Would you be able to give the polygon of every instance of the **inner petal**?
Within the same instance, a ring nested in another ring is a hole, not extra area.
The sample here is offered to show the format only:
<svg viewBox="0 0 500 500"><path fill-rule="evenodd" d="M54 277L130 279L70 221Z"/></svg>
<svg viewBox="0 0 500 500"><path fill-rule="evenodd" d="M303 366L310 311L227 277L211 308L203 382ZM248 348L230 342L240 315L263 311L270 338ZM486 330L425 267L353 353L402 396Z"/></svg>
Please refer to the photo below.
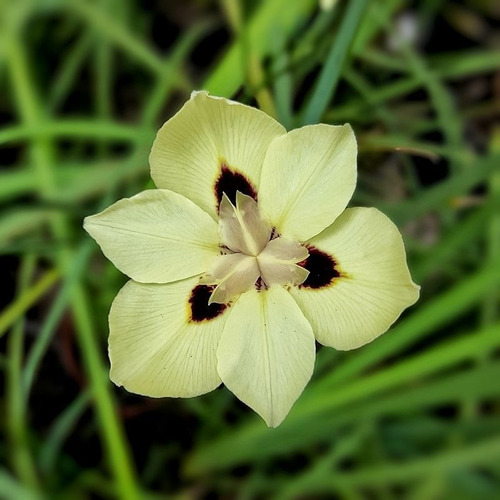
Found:
<svg viewBox="0 0 500 500"><path fill-rule="evenodd" d="M308 277L310 271L296 264L308 258L308 250L297 242L280 237L270 241L259 255L257 259L260 270L260 275L268 287L274 284L284 285L289 284L302 284Z"/></svg>
<svg viewBox="0 0 500 500"><path fill-rule="evenodd" d="M240 253L221 255L215 258L211 268L202 279L201 283L217 285L210 297L208 301L209 305L213 303L226 304L236 297L252 288L255 284L258 278L260 273L256 258Z"/></svg>
<svg viewBox="0 0 500 500"><path fill-rule="evenodd" d="M231 250L253 256L257 256L269 241L272 229L271 225L265 221L261 219L257 203L253 198L238 191L236 194L236 206L232 204L225 192L220 205L219 214L219 231L222 243Z"/></svg>

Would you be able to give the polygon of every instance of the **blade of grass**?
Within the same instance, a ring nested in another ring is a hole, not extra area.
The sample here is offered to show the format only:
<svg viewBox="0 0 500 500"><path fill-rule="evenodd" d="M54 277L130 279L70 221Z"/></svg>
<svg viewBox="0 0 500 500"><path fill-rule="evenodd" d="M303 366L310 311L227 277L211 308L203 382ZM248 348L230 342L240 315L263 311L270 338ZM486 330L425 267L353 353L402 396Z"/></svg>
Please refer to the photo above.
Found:
<svg viewBox="0 0 500 500"><path fill-rule="evenodd" d="M0 337L4 334L11 325L17 320L32 306L56 283L60 276L58 270L54 269L48 271L34 284L28 288L24 289L15 300L0 313Z"/></svg>
<svg viewBox="0 0 500 500"><path fill-rule="evenodd" d="M325 34L330 31L341 13L340 6L338 2L333 8L326 11L322 11L312 18L310 26L307 29L301 36L300 44L299 44L293 49L291 58L295 64L297 70L306 62L307 58L311 56L318 47L318 43ZM280 36L284 36L286 34L281 32ZM286 43L286 36L284 41Z"/></svg>
<svg viewBox="0 0 500 500"><path fill-rule="evenodd" d="M24 321L21 310L16 317L17 321L8 338L7 351L7 386L6 403L8 427L9 455L12 466L23 483L34 491L39 491L39 481L38 476L28 443L27 434L27 419L25 402L22 396L21 375L24 352ZM29 291L28 287L35 269L36 261L35 256L26 256L21 263L20 274L18 282L18 301L22 301Z"/></svg>
<svg viewBox="0 0 500 500"><path fill-rule="evenodd" d="M438 210L446 207L451 208L452 198L467 194L472 189L479 184L486 181L497 168L500 160L500 155L496 154L475 160L470 168L466 168L462 171L452 176L415 197L396 204L382 204L378 207L387 214L400 225L405 223L433 210Z"/></svg>
<svg viewBox="0 0 500 500"><path fill-rule="evenodd" d="M91 32L85 32L73 45L64 60L64 63L57 71L52 82L47 101L47 105L48 111L53 112L57 110L61 104L71 91L72 86L84 62L90 51L92 45L93 37Z"/></svg>
<svg viewBox="0 0 500 500"><path fill-rule="evenodd" d="M384 85L380 85L372 91L371 100L371 106L409 94L420 87L420 81L413 77L408 77L392 81ZM325 114L325 121L331 123L361 119L365 113L366 103L359 98L355 98L337 106L332 109Z"/></svg>
<svg viewBox="0 0 500 500"><path fill-rule="evenodd" d="M249 68L249 61L251 49L248 31L244 22L244 7L240 0L219 0L219 3L229 29L240 49L240 54L239 61L243 78L243 83L250 87L248 80L249 76L248 72Z"/></svg>
<svg viewBox="0 0 500 500"><path fill-rule="evenodd" d="M494 71L498 66L498 61L500 57L500 49L479 49L475 48L467 51L453 52L435 55L429 58L431 69L441 78L454 79Z"/></svg>
<svg viewBox="0 0 500 500"><path fill-rule="evenodd" d="M182 66L189 53L199 41L208 31L214 27L214 20L208 19L197 24L183 34L173 48L169 60L168 65L162 75L157 77L155 83L144 104L141 119L142 126L149 127L153 127L162 107L167 101L176 85L176 81L179 77L174 76L182 73ZM186 92L190 91L192 86L185 75L181 79L185 88Z"/></svg>
<svg viewBox="0 0 500 500"><path fill-rule="evenodd" d="M275 99L275 105L279 121L287 129L292 128L293 122L292 104L293 102L293 82L291 74L288 69L290 62L288 55L285 48L285 35L281 32L276 33L277 40L273 63L272 72L275 76L273 79L273 92Z"/></svg>
<svg viewBox="0 0 500 500"><path fill-rule="evenodd" d="M355 36L352 46L352 52L357 57L365 52L370 41L381 32L383 28L390 20L398 9L404 8L405 4L404 0L385 0L382 2L369 2L367 6L367 11L360 24Z"/></svg>
<svg viewBox="0 0 500 500"><path fill-rule="evenodd" d="M112 48L107 38L98 36L94 41L95 43L93 63L95 68L94 72L95 102L95 116L102 120L111 119L113 114L111 94L112 90L113 66L114 64ZM122 14L120 9L113 8L113 4L112 0L105 0L100 3L108 16L111 10L120 16Z"/></svg>
<svg viewBox="0 0 500 500"><path fill-rule="evenodd" d="M60 183L67 187L52 194L51 202L68 207L112 191L121 183L128 183L148 174L147 157L150 146L140 145L128 155L119 160L103 160L86 163L54 163L54 169L57 173ZM38 224L37 220L42 221L50 217L52 212L44 207L24 208L5 213L0 221L0 241L5 241L27 232ZM18 195L36 194L38 186L36 178L31 175L19 175L10 172L5 174L5 178L9 184L15 185L18 190ZM29 174L30 167L26 167L26 174ZM0 201L3 194L0 187Z"/></svg>
<svg viewBox="0 0 500 500"><path fill-rule="evenodd" d="M500 254L500 203L498 203L494 212L493 211L489 223L488 232L487 253L486 258L491 261L495 259L496 256ZM500 294L497 290L484 299L482 314L482 324L491 324L499 316L500 300ZM489 180L489 192L491 197L495 200L500 200L500 172L498 168L493 174ZM500 152L500 127L497 126L493 132L490 148L492 152Z"/></svg>
<svg viewBox="0 0 500 500"><path fill-rule="evenodd" d="M109 461L120 497L131 500L139 498L139 491L124 434L118 419L113 399L95 337L95 330L90 318L90 310L85 292L81 285L77 284L72 293L72 308L76 324L76 332L91 385L97 413L99 418L101 436L106 448ZM8 62L16 101L21 118L29 127L42 128L44 119L39 99L29 70L30 66L22 39L21 33L15 33L10 41ZM31 149L32 157L42 196L50 198L57 188L52 172L55 156L53 144L45 138L41 137L33 141ZM60 214L56 214L51 220L52 231L56 237L64 240L69 232L66 219ZM66 249L61 249L56 256L62 274L69 272L71 264L71 253Z"/></svg>
<svg viewBox="0 0 500 500"><path fill-rule="evenodd" d="M404 386L396 393L378 395L345 407L341 406L318 414L309 414L303 418L290 422L291 414L285 422L270 435L257 418L251 418L243 425L233 430L230 437L225 433L218 438L201 446L188 457L185 467L187 475L204 475L209 471L230 468L251 461L261 461L278 456L289 456L301 448L323 442L336 442L345 431L346 426L356 425L359 420L364 422L368 419L413 414L421 409L425 410L446 405L456 405L473 395L484 400L493 400L500 395L500 386L488 382L499 376L499 369L498 365L480 367L473 370L467 369L449 376L442 376L425 384ZM297 404L302 404L300 399Z"/></svg>
<svg viewBox="0 0 500 500"><path fill-rule="evenodd" d="M340 366L328 379L322 382L325 389L344 384L346 380L359 376L362 372L393 355L412 346L417 341L421 340L449 321L466 312L484 297L500 285L500 258L493 263L487 263L479 272L455 285L420 308L414 313L403 320L387 334L382 337L376 342L365 347Z"/></svg>
<svg viewBox="0 0 500 500"><path fill-rule="evenodd" d="M410 45L402 44L401 47L410 68L414 74L422 83L427 90L436 113L437 119L444 134L446 144L451 149L460 149L464 147L462 139L463 136L462 123L457 114L456 106L451 95L442 82L440 77L430 68L424 60ZM453 157L450 164L452 169L462 169L464 165L461 157Z"/></svg>
<svg viewBox="0 0 500 500"><path fill-rule="evenodd" d="M429 59L430 68L438 79L452 80L495 71L498 66L499 51L471 51L470 53L450 54L444 54ZM418 77L411 76L400 78L387 84L375 86L371 97L373 105L392 99L403 97L420 88L422 83ZM326 121L331 122L354 119L363 116L365 104L358 99L353 99L329 111L326 115Z"/></svg>
<svg viewBox="0 0 500 500"><path fill-rule="evenodd" d="M492 262L500 253L500 214L498 200L500 200L500 175L497 169L491 177L489 181L489 193L493 200L497 201L496 210L490 218L488 230L488 237L486 245L486 251L485 260ZM481 311L481 323L484 325L492 324L498 316L498 308L500 304L498 290L494 290L491 294L484 298ZM470 419L475 418L481 412L479 401L474 397L464 403L461 409L461 414L464 419ZM491 148L495 152L500 151L500 128L496 128L493 134ZM481 353L475 358L478 364L486 363L492 353Z"/></svg>
<svg viewBox="0 0 500 500"><path fill-rule="evenodd" d="M342 404L353 399L362 400L367 394L371 395L380 391L410 381L416 376L423 377L454 365L465 360L473 358L477 354L491 351L500 345L500 338L497 334L500 324L497 324L493 327L486 328L477 333L466 335L458 340L445 342L437 347L428 350L423 353L409 358L389 368L379 371L367 379L363 377L356 378L349 384L344 383L345 389L340 389L334 394L325 399L323 387L320 391L317 384L314 391L308 393L295 413L298 417L301 412L308 413L320 412L322 408L331 408L333 401L336 407L341 400Z"/></svg>
<svg viewBox="0 0 500 500"><path fill-rule="evenodd" d="M153 49L142 42L142 40L136 37L114 16L109 15L105 10L97 6L97 4L92 2L83 2L75 0L67 0L66 5L70 12L71 12L84 20L92 30L97 30L107 39L123 49L125 53L134 57L140 62L154 73L161 75L165 71L164 62L161 58Z"/></svg>
<svg viewBox="0 0 500 500"><path fill-rule="evenodd" d="M270 435L262 424L254 419L228 436L223 435L195 451L187 460L187 472L192 474L205 472L209 470L230 467L245 461L291 451L306 442L310 443L323 434L331 435L335 424L349 423L358 418L367 418L370 412L369 407L372 401L377 411L383 409L382 394L389 394L386 405L393 408L394 389L400 387L403 404L397 405L400 412L414 408L418 401L414 395L409 405L410 391L406 384L427 377L473 358L480 352L484 352L500 346L500 339L497 334L500 325L496 324L473 335L466 335L456 341L444 343L422 354L418 354L395 365L351 382L345 382L334 390L317 390L319 383L309 389L296 404L284 423ZM431 390L428 382L421 387L420 404L444 404L452 398L466 398L474 391L479 398L483 394L499 393L500 387L494 386L481 387L476 378L492 380L500 375L500 364L482 366L473 371L466 369L461 374L451 376L451 381L437 379L436 387ZM301 432L305 425L308 429L307 434Z"/></svg>
<svg viewBox="0 0 500 500"><path fill-rule="evenodd" d="M472 396L486 402L496 399L500 393L500 387L487 382L498 377L500 366L496 363L477 367L472 369L466 367L449 375L442 374L418 383L411 382L395 391L374 395L350 405L338 407L333 410L317 414L311 414L307 416L309 428L306 436L295 435L304 423L301 419L279 432L277 438L267 446L265 451L266 455L273 455L291 452L309 443L321 440L328 440L335 443L335 432L343 433L343 427L355 424L359 420L363 421L376 418L415 417L419 411L450 406L457 407ZM497 425L491 425L487 433L497 432ZM450 435L455 430L450 429Z"/></svg>
<svg viewBox="0 0 500 500"><path fill-rule="evenodd" d="M337 443L331 447L330 451L318 459L304 472L288 479L285 485L276 498L279 500L284 500L293 499L303 495L308 495L320 493L322 489L319 485L324 477L329 475L331 470L343 459L351 455L367 437L370 427L368 424L361 424L346 435L341 436Z"/></svg>
<svg viewBox="0 0 500 500"><path fill-rule="evenodd" d="M27 207L13 210L7 213L3 213L0 219L0 253L4 253L3 251L7 243L26 233L30 233L43 226L50 221L55 211L50 209L32 208Z"/></svg>
<svg viewBox="0 0 500 500"><path fill-rule="evenodd" d="M81 119L52 120L48 119L34 124L28 124L4 128L0 133L0 144L15 143L26 140L54 138L61 139L66 139L70 138L83 140L87 139L124 141L134 143L150 144L154 138L156 131L153 129L138 129L136 125L119 124L117 122L105 120Z"/></svg>
<svg viewBox="0 0 500 500"><path fill-rule="evenodd" d="M46 351L56 330L57 325L68 306L71 297L72 291L81 277L90 257L93 246L90 240L86 240L75 254L71 267L71 271L63 275L62 284L39 333L27 357L25 366L23 372L23 389L24 397L28 399L37 370Z"/></svg>
<svg viewBox="0 0 500 500"><path fill-rule="evenodd" d="M312 124L319 122L333 96L339 81L344 64L358 27L367 6L367 0L351 0L347 5L345 14L343 18L337 35L335 38L323 68L314 88L309 102L306 107L302 121L304 125Z"/></svg>
<svg viewBox="0 0 500 500"><path fill-rule="evenodd" d="M33 500L42 500L45 498L42 494L35 492L16 480L12 475L3 468L0 468L0 491L3 497L8 500L12 499Z"/></svg>
<svg viewBox="0 0 500 500"><path fill-rule="evenodd" d="M249 93L255 97L259 108L269 115L276 119L277 115L273 97L268 88L260 55L258 51L252 45L244 13L244 7L240 0L221 0L221 4L231 29L235 37L240 48L240 62L242 66L242 73L244 76L244 83Z"/></svg>
<svg viewBox="0 0 500 500"><path fill-rule="evenodd" d="M373 89L366 81L361 74L349 67L344 70L344 76L348 84L354 88L366 102L369 105L373 107L375 116L379 118L390 129L394 129L396 125L395 121L396 117L391 114L387 108L387 107L380 104L375 104L372 99Z"/></svg>
<svg viewBox="0 0 500 500"><path fill-rule="evenodd" d="M26 169L22 168L18 170L0 172L0 201L5 202L9 201L25 194L31 189L34 183L33 181L33 177Z"/></svg>
<svg viewBox="0 0 500 500"><path fill-rule="evenodd" d="M365 47L364 51L357 53L357 57L364 62L377 68L381 68L392 72L396 72L402 74L408 74L408 69L406 63L402 59L402 58L393 53L387 53L375 47Z"/></svg>
<svg viewBox="0 0 500 500"><path fill-rule="evenodd" d="M45 439L39 455L39 461L41 465L41 469L44 474L48 474L52 473L59 453L65 441L75 427L78 420L89 405L91 395L87 392L82 392L69 404L53 423L49 432Z"/></svg>
<svg viewBox="0 0 500 500"><path fill-rule="evenodd" d="M465 466L469 467L478 466L491 462L500 457L500 436L496 436L483 442L431 456L411 461L405 464L392 463L385 466L377 466L367 470L361 470L351 473L333 474L329 480L334 483L355 485L359 487L386 483L395 484L402 484L438 470L444 473Z"/></svg>
<svg viewBox="0 0 500 500"><path fill-rule="evenodd" d="M418 283L427 278L434 272L438 271L447 263L457 260L460 255L460 251L472 242L475 241L484 234L485 226L491 218L493 214L497 213L500 205L497 199L491 199L482 206L475 210L467 217L451 228L438 243L425 253L425 257L412 266L412 275L415 281Z"/></svg>
<svg viewBox="0 0 500 500"><path fill-rule="evenodd" d="M274 31L279 29L288 36L307 18L316 5L316 0L297 0L293 2L286 0L269 0L260 4L252 18L248 23L248 35L249 43L255 52L262 58L270 54L272 50L271 44ZM241 49L239 42L234 42L221 61L208 77L201 87L213 94L227 97L231 97L244 81L244 74L240 62Z"/></svg>
<svg viewBox="0 0 500 500"><path fill-rule="evenodd" d="M471 153L463 148L453 148L447 145L437 145L433 143L423 141L413 140L406 135L393 134L376 135L372 133L359 136L359 150L362 152L379 151L408 152L428 157L433 161L438 160L441 156L452 159L459 157L471 164L474 157Z"/></svg>

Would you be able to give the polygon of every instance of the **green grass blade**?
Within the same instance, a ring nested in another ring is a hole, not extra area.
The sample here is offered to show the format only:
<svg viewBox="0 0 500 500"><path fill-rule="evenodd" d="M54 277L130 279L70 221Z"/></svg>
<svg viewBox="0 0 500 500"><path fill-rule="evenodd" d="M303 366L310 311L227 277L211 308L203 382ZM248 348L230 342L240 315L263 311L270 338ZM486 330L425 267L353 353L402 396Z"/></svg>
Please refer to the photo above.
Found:
<svg viewBox="0 0 500 500"><path fill-rule="evenodd" d="M467 360L473 359L477 353L492 350L500 345L500 339L497 333L500 326L497 324L474 335L466 335L453 342L449 342L373 374L369 377L361 377L349 383L344 381L341 387L326 391L323 383L310 387L296 404L286 421L270 435L268 430L259 422L254 419L227 438L223 436L194 452L187 465L189 473L197 473L214 468L230 467L253 458L283 453L312 440L313 436L325 431L325 427L310 424L318 419L327 418L326 432L332 431L335 419L342 418L342 407L349 411L349 405L356 405L353 412L347 414L347 421L368 415L369 411L361 405L377 400L384 394L398 387L403 387L403 398L408 396L408 388L405 384L426 377ZM465 370L459 385L456 381L446 384L445 391L436 388L431 391L426 388L421 397L426 404L447 402L447 397L464 398L473 391L480 397L480 393L483 388L472 375L471 370ZM475 370L480 378L500 376L500 364L482 367ZM489 394L493 391L497 394L500 388L488 386L483 389ZM305 425L312 425L306 434L301 436L300 429ZM408 401L398 407L400 411L407 411ZM450 391L450 385L455 386L458 391ZM416 402L416 398L412 397L412 405ZM218 457L217 461L213 460L214 455ZM392 403L389 397L388 404Z"/></svg>
<svg viewBox="0 0 500 500"><path fill-rule="evenodd" d="M247 33L249 46L261 59L272 52L272 39L276 29L289 36L299 24L309 16L317 2L313 0L298 0L291 2L287 0L268 0L260 4L252 19L248 22ZM222 60L207 78L202 87L213 94L227 97L231 97L245 80L242 67L239 61L241 50L240 43L234 42Z"/></svg>
<svg viewBox="0 0 500 500"><path fill-rule="evenodd" d="M56 282L60 277L58 270L53 269L53 270L48 271L34 284L25 290L5 309L0 314L0 337L4 334L9 327L18 319L22 317L24 313L44 295Z"/></svg>
<svg viewBox="0 0 500 500"><path fill-rule="evenodd" d="M475 210L458 225L451 228L448 232L444 234L441 240L428 251L425 253L425 257L412 266L412 275L415 281L419 283L427 278L432 277L431 274L445 267L446 264L457 261L461 250L465 248L473 242L478 240L484 233L485 227L487 223L498 211L500 204L498 200L493 199L489 201L482 206Z"/></svg>
<svg viewBox="0 0 500 500"><path fill-rule="evenodd" d="M39 455L40 467L45 474L49 474L52 472L56 462L57 456L61 449L65 440L70 434L79 419L89 404L91 395L87 392L82 392L69 404L53 423L50 431L46 437Z"/></svg>
<svg viewBox="0 0 500 500"><path fill-rule="evenodd" d="M23 359L25 324L22 311L15 316L17 320L7 340L7 357L6 392L7 424L9 444L9 459L19 478L28 486L35 491L39 491L39 480L31 452L28 440L27 409L26 402L22 396L21 375ZM19 274L18 287L18 303L22 303L24 298L29 291L28 287L34 273L36 258L32 254L22 260Z"/></svg>
<svg viewBox="0 0 500 500"><path fill-rule="evenodd" d="M462 52L458 55L454 54L442 54L430 59L430 68L437 78L448 80L452 80L494 71L498 66L498 51L471 51L470 53ZM422 84L421 80L414 76L405 76L396 80L374 88L371 98L372 104L378 104L389 100L403 97L420 88ZM326 121L335 122L346 120L359 119L365 112L366 105L358 99L352 99L337 106L326 114Z"/></svg>
<svg viewBox="0 0 500 500"><path fill-rule="evenodd" d="M78 139L83 140L87 139L115 141L122 141L134 143L138 143L151 144L155 136L156 132L153 128L137 128L137 126L118 123L114 121L104 120L69 119L65 120L47 120L34 125L23 125L4 128L0 133L0 144L16 143L21 141L44 138L71 139Z"/></svg>
<svg viewBox="0 0 500 500"><path fill-rule="evenodd" d="M390 464L386 466L374 467L368 470L362 470L352 473L335 474L330 480L340 484L351 484L359 487L380 484L406 484L410 481L432 473L437 470L446 473L454 469L458 469L465 466L470 467L483 465L498 460L500 456L500 435L476 444L455 449L419 460L415 460L405 464Z"/></svg>
<svg viewBox="0 0 500 500"><path fill-rule="evenodd" d="M58 324L69 303L72 290L81 277L90 257L93 246L92 241L86 241L75 254L71 267L71 272L65 274L62 285L37 337L27 357L23 373L23 391L26 398L28 398L38 368L56 330Z"/></svg>
<svg viewBox="0 0 500 500"><path fill-rule="evenodd" d="M19 482L7 471L3 468L0 468L0 492L3 498L7 500L43 500L45 496L32 490L25 485Z"/></svg>
<svg viewBox="0 0 500 500"><path fill-rule="evenodd" d="M164 65L162 60L155 50L147 45L141 40L133 35L125 26L117 20L116 16L109 15L105 10L99 7L93 2L83 2L75 0L69 0L67 3L67 8L76 15L83 19L92 29L97 30L107 39L123 49L125 53L134 57L152 71L157 74L162 74L164 70Z"/></svg>
<svg viewBox="0 0 500 500"><path fill-rule="evenodd" d="M85 365L93 391L97 414L99 418L101 437L106 446L107 454L119 494L124 499L136 500L139 496L139 487L135 479L135 474L124 433L118 418L107 376L99 351L86 294L82 286L78 283L72 293L72 309L75 319L77 336L82 352ZM10 41L8 61L21 119L29 128L43 129L44 117L42 111L41 101L30 73L31 67L26 49L21 40L21 33L16 33ZM57 189L57 180L52 172L55 161L55 145L46 138L42 137L32 141L30 150L41 196L49 199ZM62 213L56 213L50 222L53 235L64 241L69 233L68 222ZM65 248L56 253L55 258L62 274L69 272L71 264L71 252Z"/></svg>
<svg viewBox="0 0 500 500"><path fill-rule="evenodd" d="M345 60L347 56L358 27L367 5L367 0L351 0L347 5L347 10L343 19L338 33L335 38L310 100L305 110L302 122L304 125L313 124L319 122L332 98L338 84Z"/></svg>
<svg viewBox="0 0 500 500"><path fill-rule="evenodd" d="M0 172L0 201L5 202L9 201L27 193L34 184L32 175L25 169L19 169L17 170L4 172Z"/></svg>
<svg viewBox="0 0 500 500"><path fill-rule="evenodd" d="M495 154L490 156L478 159L472 163L469 167L434 186L429 188L423 193L418 195L414 198L395 204L382 204L378 207L387 214L400 225L409 221L432 210L439 210L445 208L451 208L453 199L460 196L467 195L469 191L489 178L491 174L497 170L500 159L500 154Z"/></svg>
<svg viewBox="0 0 500 500"><path fill-rule="evenodd" d="M58 69L53 81L48 98L47 106L48 110L52 112L59 108L61 104L71 91L72 86L80 71L86 58L90 51L93 39L92 33L86 31L74 44L71 48L69 54L65 59L64 64Z"/></svg>
<svg viewBox="0 0 500 500"><path fill-rule="evenodd" d="M402 44L402 50L406 57L409 66L415 75L422 83L427 90L436 113L437 119L444 134L446 143L450 149L458 149L463 147L463 137L462 122L458 117L456 106L451 94L442 82L440 77L432 70L418 53L409 46ZM461 157L453 158L451 166L460 170L463 166L463 161Z"/></svg>
<svg viewBox="0 0 500 500"><path fill-rule="evenodd" d="M329 379L330 387L343 383L348 379L357 376L368 368L397 353L412 346L416 342L421 340L449 321L466 312L491 291L497 288L500 284L500 260L498 259L493 263L488 263L480 272L460 282L447 291L436 297L430 302L422 306L374 343L367 346L350 358L335 371Z"/></svg>
<svg viewBox="0 0 500 500"><path fill-rule="evenodd" d="M0 254L5 253L4 250L8 243L26 233L32 233L44 226L51 220L56 210L24 207L19 209L15 209L3 214L0 220Z"/></svg>

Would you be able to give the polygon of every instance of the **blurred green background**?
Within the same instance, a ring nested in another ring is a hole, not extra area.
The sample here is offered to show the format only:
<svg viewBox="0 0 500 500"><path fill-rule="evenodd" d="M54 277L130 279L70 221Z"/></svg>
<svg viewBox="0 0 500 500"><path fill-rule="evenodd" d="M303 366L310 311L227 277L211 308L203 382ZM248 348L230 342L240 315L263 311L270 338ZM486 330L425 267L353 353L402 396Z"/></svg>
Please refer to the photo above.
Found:
<svg viewBox="0 0 500 500"><path fill-rule="evenodd" d="M319 2L315 0L0 0L0 255L2 287L0 375L4 386L0 404L0 499L164 498L409 500L500 499L500 3L495 0L345 0ZM182 104L195 88L258 106L279 119L289 129L309 123L351 123L359 141L359 183L352 204L379 207L397 223L405 238L413 277L422 287L422 297L383 337L357 351L341 352L319 347L315 375L281 427L273 430L224 388L190 400L142 398L114 387L107 377L107 315L111 302L126 278L115 269L81 228L83 217L151 186L147 157L156 131Z"/></svg>

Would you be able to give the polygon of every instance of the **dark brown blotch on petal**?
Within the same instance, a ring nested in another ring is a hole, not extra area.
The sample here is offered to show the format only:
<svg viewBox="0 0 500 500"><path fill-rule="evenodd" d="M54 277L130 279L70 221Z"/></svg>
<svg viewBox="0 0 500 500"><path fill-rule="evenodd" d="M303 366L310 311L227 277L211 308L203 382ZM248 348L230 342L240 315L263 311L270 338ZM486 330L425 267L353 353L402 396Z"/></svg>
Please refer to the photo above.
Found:
<svg viewBox="0 0 500 500"><path fill-rule="evenodd" d="M332 256L312 246L307 246L309 256L302 262L298 264L308 270L309 274L306 280L299 286L308 288L317 289L328 286L333 283L335 278L339 278L341 274L337 268L337 264Z"/></svg>
<svg viewBox="0 0 500 500"><path fill-rule="evenodd" d="M213 303L209 305L208 302L211 294L216 286L198 285L193 288L189 299L190 317L190 322L201 322L214 319L223 313L227 306L224 304Z"/></svg>
<svg viewBox="0 0 500 500"><path fill-rule="evenodd" d="M257 202L257 192L255 188L246 176L229 167L225 161L221 161L221 171L214 185L216 200L217 198L217 207L219 207L224 193L235 206L236 202L236 192L239 191L243 194L250 196Z"/></svg>
<svg viewBox="0 0 500 500"><path fill-rule="evenodd" d="M268 287L262 278L262 277L259 276L254 286L257 291L266 290L268 289Z"/></svg>

